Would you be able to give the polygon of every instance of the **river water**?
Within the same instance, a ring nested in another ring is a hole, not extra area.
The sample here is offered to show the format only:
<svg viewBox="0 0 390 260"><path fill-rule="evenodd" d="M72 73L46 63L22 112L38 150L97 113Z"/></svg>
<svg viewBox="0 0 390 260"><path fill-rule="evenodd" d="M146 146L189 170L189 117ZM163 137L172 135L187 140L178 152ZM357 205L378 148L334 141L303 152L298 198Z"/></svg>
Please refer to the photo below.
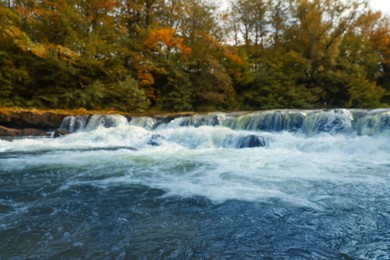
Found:
<svg viewBox="0 0 390 260"><path fill-rule="evenodd" d="M390 109L354 110L337 109L326 111L283 110L246 113L216 113L181 117L127 118L120 116L82 116L65 118L61 128L74 133L61 137L27 138L0 141L0 259L274 259L390 259Z"/></svg>

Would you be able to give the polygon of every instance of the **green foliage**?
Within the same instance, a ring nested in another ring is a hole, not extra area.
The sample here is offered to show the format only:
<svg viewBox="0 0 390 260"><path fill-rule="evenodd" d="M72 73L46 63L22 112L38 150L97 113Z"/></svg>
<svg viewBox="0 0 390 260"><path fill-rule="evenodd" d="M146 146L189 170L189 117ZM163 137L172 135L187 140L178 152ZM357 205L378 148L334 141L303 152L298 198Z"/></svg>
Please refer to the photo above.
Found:
<svg viewBox="0 0 390 260"><path fill-rule="evenodd" d="M176 112L181 111L192 111L191 98L191 84L190 79L188 74L182 71L177 70L173 69L174 70L170 71L165 83L162 87L161 92L161 109L165 111L172 111Z"/></svg>
<svg viewBox="0 0 390 260"><path fill-rule="evenodd" d="M243 109L260 109L283 108L312 108L317 99L314 89L308 89L304 84L300 83L304 75L304 71L306 64L306 60L298 53L292 51L278 56L274 55L259 62L255 71L247 72L252 75L244 77L250 81L241 82L242 86L242 91L240 96L244 105Z"/></svg>
<svg viewBox="0 0 390 260"><path fill-rule="evenodd" d="M357 77L358 78L349 82L349 87L348 92L350 97L348 103L348 107L374 108L382 106L381 99L385 91L381 88L376 86L376 84L372 82L368 82L366 79L362 79Z"/></svg>
<svg viewBox="0 0 390 260"><path fill-rule="evenodd" d="M128 75L122 80L111 84L107 87L105 96L104 97L104 103L108 104L113 107L119 110L126 111L144 112L149 108L150 102L146 96L145 91L139 87L138 82L132 77ZM107 104L105 108L108 108Z"/></svg>
<svg viewBox="0 0 390 260"><path fill-rule="evenodd" d="M190 68L190 78L194 95L192 97L194 106L196 110L208 110L225 109L234 94L234 90L232 86L230 77L224 72L224 69L218 61L212 58L196 61Z"/></svg>

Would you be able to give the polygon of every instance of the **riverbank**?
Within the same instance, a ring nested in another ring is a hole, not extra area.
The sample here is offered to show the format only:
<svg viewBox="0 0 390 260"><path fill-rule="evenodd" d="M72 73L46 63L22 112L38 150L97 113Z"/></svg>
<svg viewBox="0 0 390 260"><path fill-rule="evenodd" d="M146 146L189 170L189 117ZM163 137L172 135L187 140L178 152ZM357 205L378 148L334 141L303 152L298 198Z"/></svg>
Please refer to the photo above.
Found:
<svg viewBox="0 0 390 260"><path fill-rule="evenodd" d="M119 114L127 117L142 116L176 116L191 115L195 112L168 113L158 112L136 113L132 113L114 110L89 110L83 109L67 110L53 109L49 110L37 109L13 108L0 108L0 137L36 136L46 136L48 132L56 130L60 125L63 119L67 116L83 115L106 114Z"/></svg>
<svg viewBox="0 0 390 260"><path fill-rule="evenodd" d="M0 108L0 137L34 136L43 136L47 135L47 132L57 129L64 118L71 115L82 115L102 113L110 115L111 111L89 111L84 109L70 110L47 110L35 109L13 108ZM115 113L125 114L120 112L115 111Z"/></svg>

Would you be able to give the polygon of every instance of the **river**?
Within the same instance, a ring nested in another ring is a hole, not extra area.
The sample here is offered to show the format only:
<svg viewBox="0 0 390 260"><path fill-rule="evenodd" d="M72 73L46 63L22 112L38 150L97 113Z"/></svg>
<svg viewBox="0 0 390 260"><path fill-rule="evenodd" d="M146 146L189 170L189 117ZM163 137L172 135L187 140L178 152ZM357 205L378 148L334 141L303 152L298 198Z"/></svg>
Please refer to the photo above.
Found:
<svg viewBox="0 0 390 260"><path fill-rule="evenodd" d="M390 121L390 109L362 110L335 109L326 111L280 110L245 113L216 113L177 117L137 117L129 119L118 115L100 115L71 117L65 118L61 128L73 133L57 138L49 137L39 138L27 137L11 140L0 140L0 259L263 259L390 259Z"/></svg>

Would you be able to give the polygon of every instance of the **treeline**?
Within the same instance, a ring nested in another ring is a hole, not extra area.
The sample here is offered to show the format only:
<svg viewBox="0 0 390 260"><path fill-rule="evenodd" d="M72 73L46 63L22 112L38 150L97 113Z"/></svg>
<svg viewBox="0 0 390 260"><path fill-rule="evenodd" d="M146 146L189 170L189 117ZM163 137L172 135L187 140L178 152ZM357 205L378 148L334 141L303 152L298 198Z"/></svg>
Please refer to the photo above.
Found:
<svg viewBox="0 0 390 260"><path fill-rule="evenodd" d="M206 0L10 0L0 0L0 106L13 106L47 108L62 108L115 109L127 111L156 110L160 111L243 110L279 108L356 107L371 107L388 106L390 102L390 23L388 17L367 7L367 1L357 0L236 0L223 10Z"/></svg>

